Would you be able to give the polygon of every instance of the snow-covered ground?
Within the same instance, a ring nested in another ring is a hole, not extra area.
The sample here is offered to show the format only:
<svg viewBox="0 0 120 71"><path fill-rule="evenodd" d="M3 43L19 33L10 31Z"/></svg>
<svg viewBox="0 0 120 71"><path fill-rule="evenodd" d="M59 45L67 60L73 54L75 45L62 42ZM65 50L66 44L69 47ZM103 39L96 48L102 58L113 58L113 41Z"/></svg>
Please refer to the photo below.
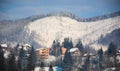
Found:
<svg viewBox="0 0 120 71"><path fill-rule="evenodd" d="M112 68L107 68L104 70L102 71L115 71L116 68L114 67Z"/></svg>
<svg viewBox="0 0 120 71"><path fill-rule="evenodd" d="M53 67L53 70L56 71L62 71L61 68L57 67ZM41 68L40 67L36 67L34 71L42 71L40 70ZM49 67L44 67L44 69L45 71L49 71Z"/></svg>
<svg viewBox="0 0 120 71"><path fill-rule="evenodd" d="M68 17L53 16L47 17L40 19L37 20L28 24L25 28L26 32L30 34L29 35L34 32L35 35L34 35L33 39L43 47L49 47L47 48L51 47L53 40L57 39L61 42L63 41L65 37L69 37L72 38L72 39L75 44L77 39L81 39L84 45L89 45L93 47L93 48L97 50L98 49L102 47L106 47L107 46L103 46L99 44L97 44L97 42L101 35L105 36L107 34L118 28L120 28L120 16L115 17L106 19L93 22L79 22L74 19L72 19ZM106 50L106 48L103 48L103 50Z"/></svg>
<svg viewBox="0 0 120 71"><path fill-rule="evenodd" d="M56 57L52 55L50 55L48 59L44 59L45 63L48 63L56 61Z"/></svg>

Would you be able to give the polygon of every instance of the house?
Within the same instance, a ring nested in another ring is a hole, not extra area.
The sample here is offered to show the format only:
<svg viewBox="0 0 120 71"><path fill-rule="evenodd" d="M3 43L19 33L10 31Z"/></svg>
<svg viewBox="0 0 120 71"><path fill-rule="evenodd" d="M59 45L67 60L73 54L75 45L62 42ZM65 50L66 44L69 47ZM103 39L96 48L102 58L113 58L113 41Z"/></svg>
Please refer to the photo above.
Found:
<svg viewBox="0 0 120 71"><path fill-rule="evenodd" d="M37 52L38 57L45 59L48 59L49 57L49 48L40 48Z"/></svg>
<svg viewBox="0 0 120 71"><path fill-rule="evenodd" d="M1 44L0 45L0 46L4 53L4 57L7 59L8 58L10 53L13 49L12 48L8 48L8 45L4 43L3 43Z"/></svg>
<svg viewBox="0 0 120 71"><path fill-rule="evenodd" d="M68 51L70 52L72 56L80 56L80 52L78 48L72 48Z"/></svg>
<svg viewBox="0 0 120 71"><path fill-rule="evenodd" d="M4 51L8 49L7 46L8 48L7 44L3 43L4 44L0 44L0 46L2 49Z"/></svg>
<svg viewBox="0 0 120 71"><path fill-rule="evenodd" d="M62 52L62 56L63 54L64 56L66 51L67 49L63 47L61 48Z"/></svg>

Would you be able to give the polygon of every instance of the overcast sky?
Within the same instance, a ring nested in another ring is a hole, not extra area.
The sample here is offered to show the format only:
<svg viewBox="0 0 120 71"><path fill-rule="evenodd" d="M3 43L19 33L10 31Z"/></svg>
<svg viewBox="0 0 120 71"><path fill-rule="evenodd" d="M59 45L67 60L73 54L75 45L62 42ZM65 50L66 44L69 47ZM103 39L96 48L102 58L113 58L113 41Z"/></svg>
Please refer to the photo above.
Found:
<svg viewBox="0 0 120 71"><path fill-rule="evenodd" d="M95 16L101 15L114 12L119 11L120 11L120 0L0 0L0 20L9 19L18 19L28 17L34 15L38 15L43 13L43 14L54 12L65 11L70 12L78 16L83 18Z"/></svg>

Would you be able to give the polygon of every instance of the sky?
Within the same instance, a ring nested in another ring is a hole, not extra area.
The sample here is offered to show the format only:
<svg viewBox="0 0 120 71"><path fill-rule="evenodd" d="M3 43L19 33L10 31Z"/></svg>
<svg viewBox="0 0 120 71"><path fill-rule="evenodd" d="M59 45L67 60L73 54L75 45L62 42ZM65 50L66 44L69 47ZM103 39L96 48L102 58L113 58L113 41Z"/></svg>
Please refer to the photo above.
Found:
<svg viewBox="0 0 120 71"><path fill-rule="evenodd" d="M0 20L12 20L24 18L35 15L37 15L51 13L56 12L65 11L75 14L75 15L80 17L83 18L92 17L101 15L110 13L118 11L120 11L120 0L0 0Z"/></svg>

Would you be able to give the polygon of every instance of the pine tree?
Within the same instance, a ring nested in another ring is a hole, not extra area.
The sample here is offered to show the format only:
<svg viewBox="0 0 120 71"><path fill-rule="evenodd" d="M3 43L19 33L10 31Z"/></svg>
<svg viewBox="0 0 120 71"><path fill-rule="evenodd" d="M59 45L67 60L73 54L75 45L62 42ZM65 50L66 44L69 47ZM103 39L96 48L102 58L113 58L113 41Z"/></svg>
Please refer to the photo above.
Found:
<svg viewBox="0 0 120 71"><path fill-rule="evenodd" d="M1 46L0 47L0 71L5 71L5 66L6 68L5 62L4 53Z"/></svg>
<svg viewBox="0 0 120 71"><path fill-rule="evenodd" d="M72 58L72 57L69 51L66 51L63 62L66 63L72 64L73 63Z"/></svg>
<svg viewBox="0 0 120 71"><path fill-rule="evenodd" d="M70 53L69 51L68 53L68 49L66 52L63 60L62 67L66 69L67 68L69 68L69 71L71 70L72 64L73 62L72 57Z"/></svg>
<svg viewBox="0 0 120 71"><path fill-rule="evenodd" d="M27 60L28 60L27 70L30 71L34 71L36 60L36 54L33 47L32 46L30 53L28 54L30 54Z"/></svg>
<svg viewBox="0 0 120 71"><path fill-rule="evenodd" d="M19 71L23 71L25 67L24 65L26 64L25 60L26 61L25 49L24 51L23 46L20 50L19 56L18 60L17 67L19 70Z"/></svg>
<svg viewBox="0 0 120 71"><path fill-rule="evenodd" d="M44 67L45 65L43 61L40 63L40 71L45 71Z"/></svg>
<svg viewBox="0 0 120 71"><path fill-rule="evenodd" d="M60 42L58 40L54 40L52 46L53 48L52 55L56 56L60 55Z"/></svg>
<svg viewBox="0 0 120 71"><path fill-rule="evenodd" d="M65 48L69 49L69 38L64 38L64 42L63 43Z"/></svg>
<svg viewBox="0 0 120 71"><path fill-rule="evenodd" d="M19 59L17 62L17 68L16 66L17 70L18 71L22 71L22 61Z"/></svg>
<svg viewBox="0 0 120 71"><path fill-rule="evenodd" d="M90 65L90 57L89 54L85 60L83 68L83 71L89 71Z"/></svg>
<svg viewBox="0 0 120 71"><path fill-rule="evenodd" d="M100 71L104 70L103 69L103 52L102 48L99 50L98 51L99 63L99 65Z"/></svg>
<svg viewBox="0 0 120 71"><path fill-rule="evenodd" d="M23 60L25 57L25 49L24 51L23 46L20 50L19 57L19 59Z"/></svg>
<svg viewBox="0 0 120 71"><path fill-rule="evenodd" d="M18 55L19 51L18 52L19 44L18 44L14 47L14 51L15 55Z"/></svg>
<svg viewBox="0 0 120 71"><path fill-rule="evenodd" d="M73 43L71 39L69 43L70 44L70 48L73 48Z"/></svg>
<svg viewBox="0 0 120 71"><path fill-rule="evenodd" d="M80 39L79 39L76 45L76 46L82 54L83 52L84 54L84 48L82 43Z"/></svg>
<svg viewBox="0 0 120 71"><path fill-rule="evenodd" d="M16 71L16 65L15 56L12 52L10 55L10 57L8 63L8 71Z"/></svg>
<svg viewBox="0 0 120 71"><path fill-rule="evenodd" d="M54 39L52 46L53 49L51 54L55 56L56 54L56 41Z"/></svg>
<svg viewBox="0 0 120 71"><path fill-rule="evenodd" d="M111 56L115 56L116 55L117 47L112 41L109 45L107 52L107 54Z"/></svg>
<svg viewBox="0 0 120 71"><path fill-rule="evenodd" d="M53 71L52 63L51 65L50 63L49 70L49 71Z"/></svg>
<svg viewBox="0 0 120 71"><path fill-rule="evenodd" d="M56 41L56 56L59 56L60 54L60 43L57 39Z"/></svg>
<svg viewBox="0 0 120 71"><path fill-rule="evenodd" d="M56 47L59 48L60 47L60 43L57 39L56 41Z"/></svg>
<svg viewBox="0 0 120 71"><path fill-rule="evenodd" d="M45 65L43 61L40 63L40 67L44 67Z"/></svg>
<svg viewBox="0 0 120 71"><path fill-rule="evenodd" d="M112 56L114 58L114 62L113 66L117 65L116 64L116 60L117 62L116 57L117 47L112 41L109 45L107 52L108 56Z"/></svg>
<svg viewBox="0 0 120 71"><path fill-rule="evenodd" d="M70 42L69 38L64 38L64 40L63 44L65 48L67 48L68 51L71 47L72 48L73 45L71 41L71 45Z"/></svg>

